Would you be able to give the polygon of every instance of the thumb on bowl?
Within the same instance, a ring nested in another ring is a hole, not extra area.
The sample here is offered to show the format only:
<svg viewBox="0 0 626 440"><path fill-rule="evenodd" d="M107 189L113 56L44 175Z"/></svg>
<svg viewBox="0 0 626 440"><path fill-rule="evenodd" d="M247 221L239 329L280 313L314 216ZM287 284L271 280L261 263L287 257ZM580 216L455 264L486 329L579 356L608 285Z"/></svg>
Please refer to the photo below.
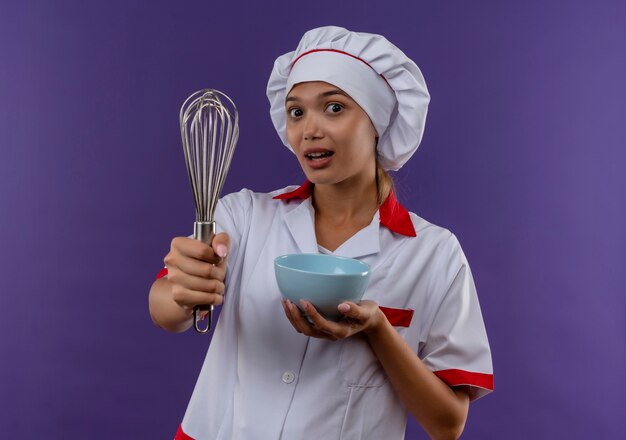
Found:
<svg viewBox="0 0 626 440"><path fill-rule="evenodd" d="M348 303L342 303L338 305L338 309L341 313L346 314L349 312L351 307L350 306Z"/></svg>

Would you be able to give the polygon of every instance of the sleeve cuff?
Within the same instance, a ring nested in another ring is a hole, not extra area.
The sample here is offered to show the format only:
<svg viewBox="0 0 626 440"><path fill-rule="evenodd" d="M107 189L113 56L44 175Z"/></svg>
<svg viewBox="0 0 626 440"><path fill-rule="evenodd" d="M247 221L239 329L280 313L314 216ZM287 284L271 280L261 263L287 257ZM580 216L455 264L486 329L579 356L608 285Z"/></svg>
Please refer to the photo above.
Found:
<svg viewBox="0 0 626 440"><path fill-rule="evenodd" d="M168 273L168 269L164 267L164 268L160 270L156 276L155 280L159 279L167 275Z"/></svg>
<svg viewBox="0 0 626 440"><path fill-rule="evenodd" d="M448 369L446 370L433 371L435 375L450 387L466 385L466 386L470 386L470 399L473 401L494 391L494 379L493 374L489 374L455 369Z"/></svg>

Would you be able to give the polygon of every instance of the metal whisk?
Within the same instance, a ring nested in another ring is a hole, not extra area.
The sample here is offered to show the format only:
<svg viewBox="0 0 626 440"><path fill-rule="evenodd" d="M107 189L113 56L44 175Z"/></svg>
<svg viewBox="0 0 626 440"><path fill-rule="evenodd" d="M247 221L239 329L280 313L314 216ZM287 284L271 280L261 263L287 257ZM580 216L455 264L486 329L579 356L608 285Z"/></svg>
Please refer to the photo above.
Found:
<svg viewBox="0 0 626 440"><path fill-rule="evenodd" d="M215 234L216 226L214 219L214 213L231 161L239 135L238 120L238 113L232 100L220 91L209 89L194 92L183 104L180 111L180 121L182 140L186 163L194 197L196 212L196 220L194 224L194 238L210 245ZM194 329L200 333L206 333L211 329L213 305L208 306L196 306L193 310ZM198 311L208 311L208 325L203 329L199 327Z"/></svg>

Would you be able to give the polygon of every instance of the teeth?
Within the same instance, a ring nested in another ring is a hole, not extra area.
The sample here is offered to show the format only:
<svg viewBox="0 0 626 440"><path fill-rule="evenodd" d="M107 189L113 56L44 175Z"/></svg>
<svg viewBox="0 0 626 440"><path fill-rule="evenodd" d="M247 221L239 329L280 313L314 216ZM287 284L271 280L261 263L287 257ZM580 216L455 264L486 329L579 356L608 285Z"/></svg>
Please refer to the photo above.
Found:
<svg viewBox="0 0 626 440"><path fill-rule="evenodd" d="M313 159L319 159L332 155L332 152L319 152L315 153L311 153L306 155L308 158Z"/></svg>

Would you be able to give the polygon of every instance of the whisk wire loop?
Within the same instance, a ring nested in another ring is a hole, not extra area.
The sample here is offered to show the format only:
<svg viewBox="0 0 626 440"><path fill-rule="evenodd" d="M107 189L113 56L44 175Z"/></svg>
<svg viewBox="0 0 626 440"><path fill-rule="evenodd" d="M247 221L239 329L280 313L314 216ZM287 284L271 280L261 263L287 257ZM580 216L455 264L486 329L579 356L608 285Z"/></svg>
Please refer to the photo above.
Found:
<svg viewBox="0 0 626 440"><path fill-rule="evenodd" d="M238 139L238 113L230 98L218 91L208 89L199 91L190 96L184 103L180 113L181 133L190 182L194 196L197 221L214 221L213 215L233 156L234 148Z"/></svg>

